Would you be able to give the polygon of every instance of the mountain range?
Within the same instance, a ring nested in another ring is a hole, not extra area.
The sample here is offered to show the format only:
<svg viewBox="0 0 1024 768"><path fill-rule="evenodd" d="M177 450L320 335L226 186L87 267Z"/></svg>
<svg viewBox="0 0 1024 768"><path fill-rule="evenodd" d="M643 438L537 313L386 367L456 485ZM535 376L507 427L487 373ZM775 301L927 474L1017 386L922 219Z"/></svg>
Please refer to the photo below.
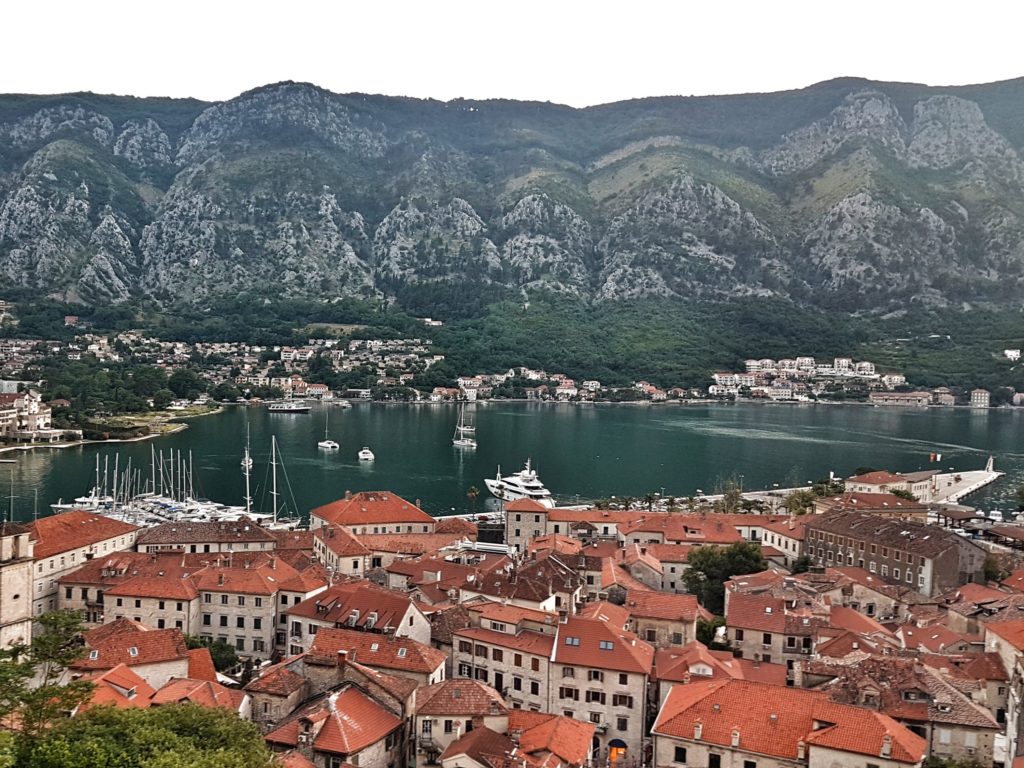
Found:
<svg viewBox="0 0 1024 768"><path fill-rule="evenodd" d="M546 103L458 100L449 102L330 92L309 84L286 82L262 87L223 102L93 95L0 95L0 282L62 300L97 305L137 300L205 306L238 296L413 298L421 291L443 290L451 297L544 290L601 302L659 295L694 300L766 295L844 311L892 313L911 307L1019 306L1024 282L1024 79L958 88L886 83L849 78L786 92L735 96L652 98L578 109Z"/></svg>

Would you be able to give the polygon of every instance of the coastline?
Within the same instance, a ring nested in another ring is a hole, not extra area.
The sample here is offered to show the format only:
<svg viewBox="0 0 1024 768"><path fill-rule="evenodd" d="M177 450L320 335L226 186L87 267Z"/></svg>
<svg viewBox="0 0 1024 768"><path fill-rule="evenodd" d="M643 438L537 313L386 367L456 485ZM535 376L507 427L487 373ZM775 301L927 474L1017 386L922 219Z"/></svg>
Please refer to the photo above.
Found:
<svg viewBox="0 0 1024 768"><path fill-rule="evenodd" d="M134 443L155 439L178 433L188 429L189 425L186 420L218 414L224 411L223 405L205 412L192 414L187 416L176 416L169 418L165 421L155 423L170 425L169 429L129 438L112 438L104 440L87 439L58 443L39 443L9 446L0 448L0 454L41 450L65 449L88 445Z"/></svg>

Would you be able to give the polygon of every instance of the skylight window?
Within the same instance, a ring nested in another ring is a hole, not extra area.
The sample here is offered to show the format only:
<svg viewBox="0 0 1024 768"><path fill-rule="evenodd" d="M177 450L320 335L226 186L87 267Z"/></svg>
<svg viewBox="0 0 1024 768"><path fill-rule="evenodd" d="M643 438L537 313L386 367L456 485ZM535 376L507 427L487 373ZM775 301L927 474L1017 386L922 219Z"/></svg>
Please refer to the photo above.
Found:
<svg viewBox="0 0 1024 768"><path fill-rule="evenodd" d="M138 655L138 648L133 646L128 649L130 657L137 657Z"/></svg>
<svg viewBox="0 0 1024 768"><path fill-rule="evenodd" d="M403 647L399 648L397 654L398 658L405 658L407 654L407 649Z"/></svg>
<svg viewBox="0 0 1024 768"><path fill-rule="evenodd" d="M375 642L371 644L370 651L373 652L377 652L379 648L379 644Z"/></svg>
<svg viewBox="0 0 1024 768"><path fill-rule="evenodd" d="M613 650L614 646L613 641L599 641L599 648L602 650Z"/></svg>
<svg viewBox="0 0 1024 768"><path fill-rule="evenodd" d="M567 636L565 639L565 644L568 646L580 646L580 637Z"/></svg>

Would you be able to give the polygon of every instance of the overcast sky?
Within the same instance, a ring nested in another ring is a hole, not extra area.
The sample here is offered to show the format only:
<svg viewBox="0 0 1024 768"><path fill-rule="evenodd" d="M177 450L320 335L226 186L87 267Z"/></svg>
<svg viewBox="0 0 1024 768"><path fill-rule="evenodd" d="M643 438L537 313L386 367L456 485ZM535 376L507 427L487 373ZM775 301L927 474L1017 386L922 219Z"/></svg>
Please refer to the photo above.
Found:
<svg viewBox="0 0 1024 768"><path fill-rule="evenodd" d="M337 92L367 92L443 99L496 97L550 101L581 106L643 96L738 93L789 89L844 75L942 85L981 82L1024 76L1020 39L1024 10L1019 2L883 0L838 1L624 0L615 3L522 0L346 1L280 0L276 2L215 0L54 2L11 1L1 11L5 33L0 44L0 93L58 93L72 91L226 99L252 87L283 80L309 81Z"/></svg>

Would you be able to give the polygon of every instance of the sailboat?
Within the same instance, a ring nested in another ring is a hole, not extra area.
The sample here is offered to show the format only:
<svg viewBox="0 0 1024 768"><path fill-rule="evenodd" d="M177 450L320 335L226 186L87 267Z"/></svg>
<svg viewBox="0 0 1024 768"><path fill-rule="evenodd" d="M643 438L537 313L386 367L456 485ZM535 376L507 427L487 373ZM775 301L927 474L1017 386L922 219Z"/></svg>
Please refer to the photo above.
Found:
<svg viewBox="0 0 1024 768"><path fill-rule="evenodd" d="M331 451L338 450L340 447L337 442L329 438L328 428L329 422L329 409L326 413L324 439L318 442L318 448L324 450Z"/></svg>
<svg viewBox="0 0 1024 768"><path fill-rule="evenodd" d="M459 448L474 449L478 446L476 440L468 435L476 431L474 426L466 426L464 416L464 406L460 408L459 421L455 428L452 442L454 446Z"/></svg>
<svg viewBox="0 0 1024 768"><path fill-rule="evenodd" d="M249 439L249 425L247 422L247 436L244 456L241 462L242 469L248 477L248 471L252 469L253 465L253 460L250 454Z"/></svg>

